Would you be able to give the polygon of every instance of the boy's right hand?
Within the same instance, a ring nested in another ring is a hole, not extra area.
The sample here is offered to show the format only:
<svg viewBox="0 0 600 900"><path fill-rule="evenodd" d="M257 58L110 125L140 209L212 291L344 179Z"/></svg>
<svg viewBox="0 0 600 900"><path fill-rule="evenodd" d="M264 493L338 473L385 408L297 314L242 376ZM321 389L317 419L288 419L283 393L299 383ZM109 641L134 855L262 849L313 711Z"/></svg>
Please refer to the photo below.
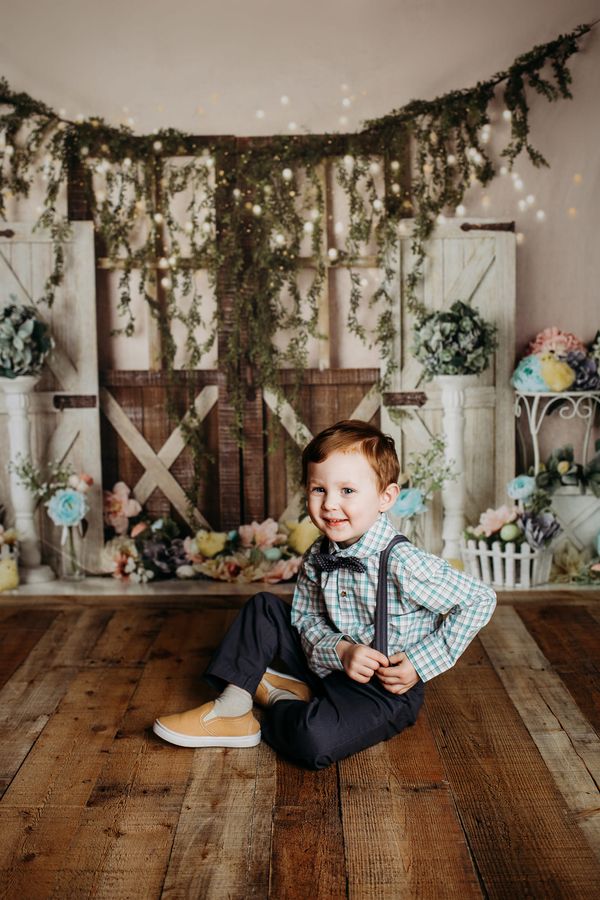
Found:
<svg viewBox="0 0 600 900"><path fill-rule="evenodd" d="M346 674L352 679L361 683L368 683L375 672L381 667L387 667L389 663L388 658L383 654L369 646L356 644L341 639L336 648Z"/></svg>

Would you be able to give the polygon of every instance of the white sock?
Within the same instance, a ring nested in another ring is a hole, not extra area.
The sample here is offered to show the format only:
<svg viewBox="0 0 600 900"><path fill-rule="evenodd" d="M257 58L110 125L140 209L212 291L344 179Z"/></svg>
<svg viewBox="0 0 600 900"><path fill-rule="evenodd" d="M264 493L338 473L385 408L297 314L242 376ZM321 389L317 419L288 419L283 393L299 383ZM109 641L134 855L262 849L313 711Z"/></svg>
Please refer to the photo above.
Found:
<svg viewBox="0 0 600 900"><path fill-rule="evenodd" d="M218 698L215 699L213 708L205 717L205 722L218 717L232 717L244 715L252 709L253 703L252 695L247 691L233 684L229 684Z"/></svg>

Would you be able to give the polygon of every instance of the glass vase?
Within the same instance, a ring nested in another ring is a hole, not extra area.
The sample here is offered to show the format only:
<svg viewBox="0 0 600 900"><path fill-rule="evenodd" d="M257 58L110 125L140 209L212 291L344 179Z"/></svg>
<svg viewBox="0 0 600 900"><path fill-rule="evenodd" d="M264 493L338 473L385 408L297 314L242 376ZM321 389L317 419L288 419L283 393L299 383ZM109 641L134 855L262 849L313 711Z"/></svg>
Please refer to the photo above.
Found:
<svg viewBox="0 0 600 900"><path fill-rule="evenodd" d="M424 527L423 514L417 514L407 517L402 517L399 521L398 526L398 530L403 534L417 547L424 549Z"/></svg>
<svg viewBox="0 0 600 900"><path fill-rule="evenodd" d="M84 539L78 525L70 526L64 528L61 542L61 579L69 581L77 581L82 580L85 576L85 571L83 563L83 557Z"/></svg>

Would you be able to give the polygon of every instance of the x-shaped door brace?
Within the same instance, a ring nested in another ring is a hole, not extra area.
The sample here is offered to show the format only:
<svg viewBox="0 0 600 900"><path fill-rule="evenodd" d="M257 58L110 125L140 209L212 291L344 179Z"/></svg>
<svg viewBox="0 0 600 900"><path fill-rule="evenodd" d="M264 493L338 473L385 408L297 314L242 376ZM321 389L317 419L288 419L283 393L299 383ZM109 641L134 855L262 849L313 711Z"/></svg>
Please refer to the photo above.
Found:
<svg viewBox="0 0 600 900"><path fill-rule="evenodd" d="M143 505L157 486L186 522L192 527L202 526L210 530L210 524L198 509L194 507L190 517L190 502L183 489L169 470L185 446L185 441L182 426L189 419L190 413L186 414L181 424L174 430L157 454L141 434L115 399L106 389L102 388L100 392L100 404L102 410L113 427L144 468L145 472L133 488L133 495ZM208 414L218 400L218 385L209 385L204 387L193 403L197 417L201 422Z"/></svg>

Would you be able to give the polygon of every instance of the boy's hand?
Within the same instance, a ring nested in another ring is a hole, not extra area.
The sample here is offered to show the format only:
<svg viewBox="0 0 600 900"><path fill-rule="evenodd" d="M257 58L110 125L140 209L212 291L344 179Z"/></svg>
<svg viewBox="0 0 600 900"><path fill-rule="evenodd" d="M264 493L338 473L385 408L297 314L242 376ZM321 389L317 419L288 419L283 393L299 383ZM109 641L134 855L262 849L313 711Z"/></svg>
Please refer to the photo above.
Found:
<svg viewBox="0 0 600 900"><path fill-rule="evenodd" d="M418 682L419 677L413 666L404 653L400 652L391 656L389 659L391 665L386 668L379 669L376 673L384 688L393 694L398 695L404 693L414 686Z"/></svg>
<svg viewBox="0 0 600 900"><path fill-rule="evenodd" d="M337 644L337 651L345 671L350 678L361 683L368 683L375 672L388 665L388 660L386 656L371 647L342 640Z"/></svg>

